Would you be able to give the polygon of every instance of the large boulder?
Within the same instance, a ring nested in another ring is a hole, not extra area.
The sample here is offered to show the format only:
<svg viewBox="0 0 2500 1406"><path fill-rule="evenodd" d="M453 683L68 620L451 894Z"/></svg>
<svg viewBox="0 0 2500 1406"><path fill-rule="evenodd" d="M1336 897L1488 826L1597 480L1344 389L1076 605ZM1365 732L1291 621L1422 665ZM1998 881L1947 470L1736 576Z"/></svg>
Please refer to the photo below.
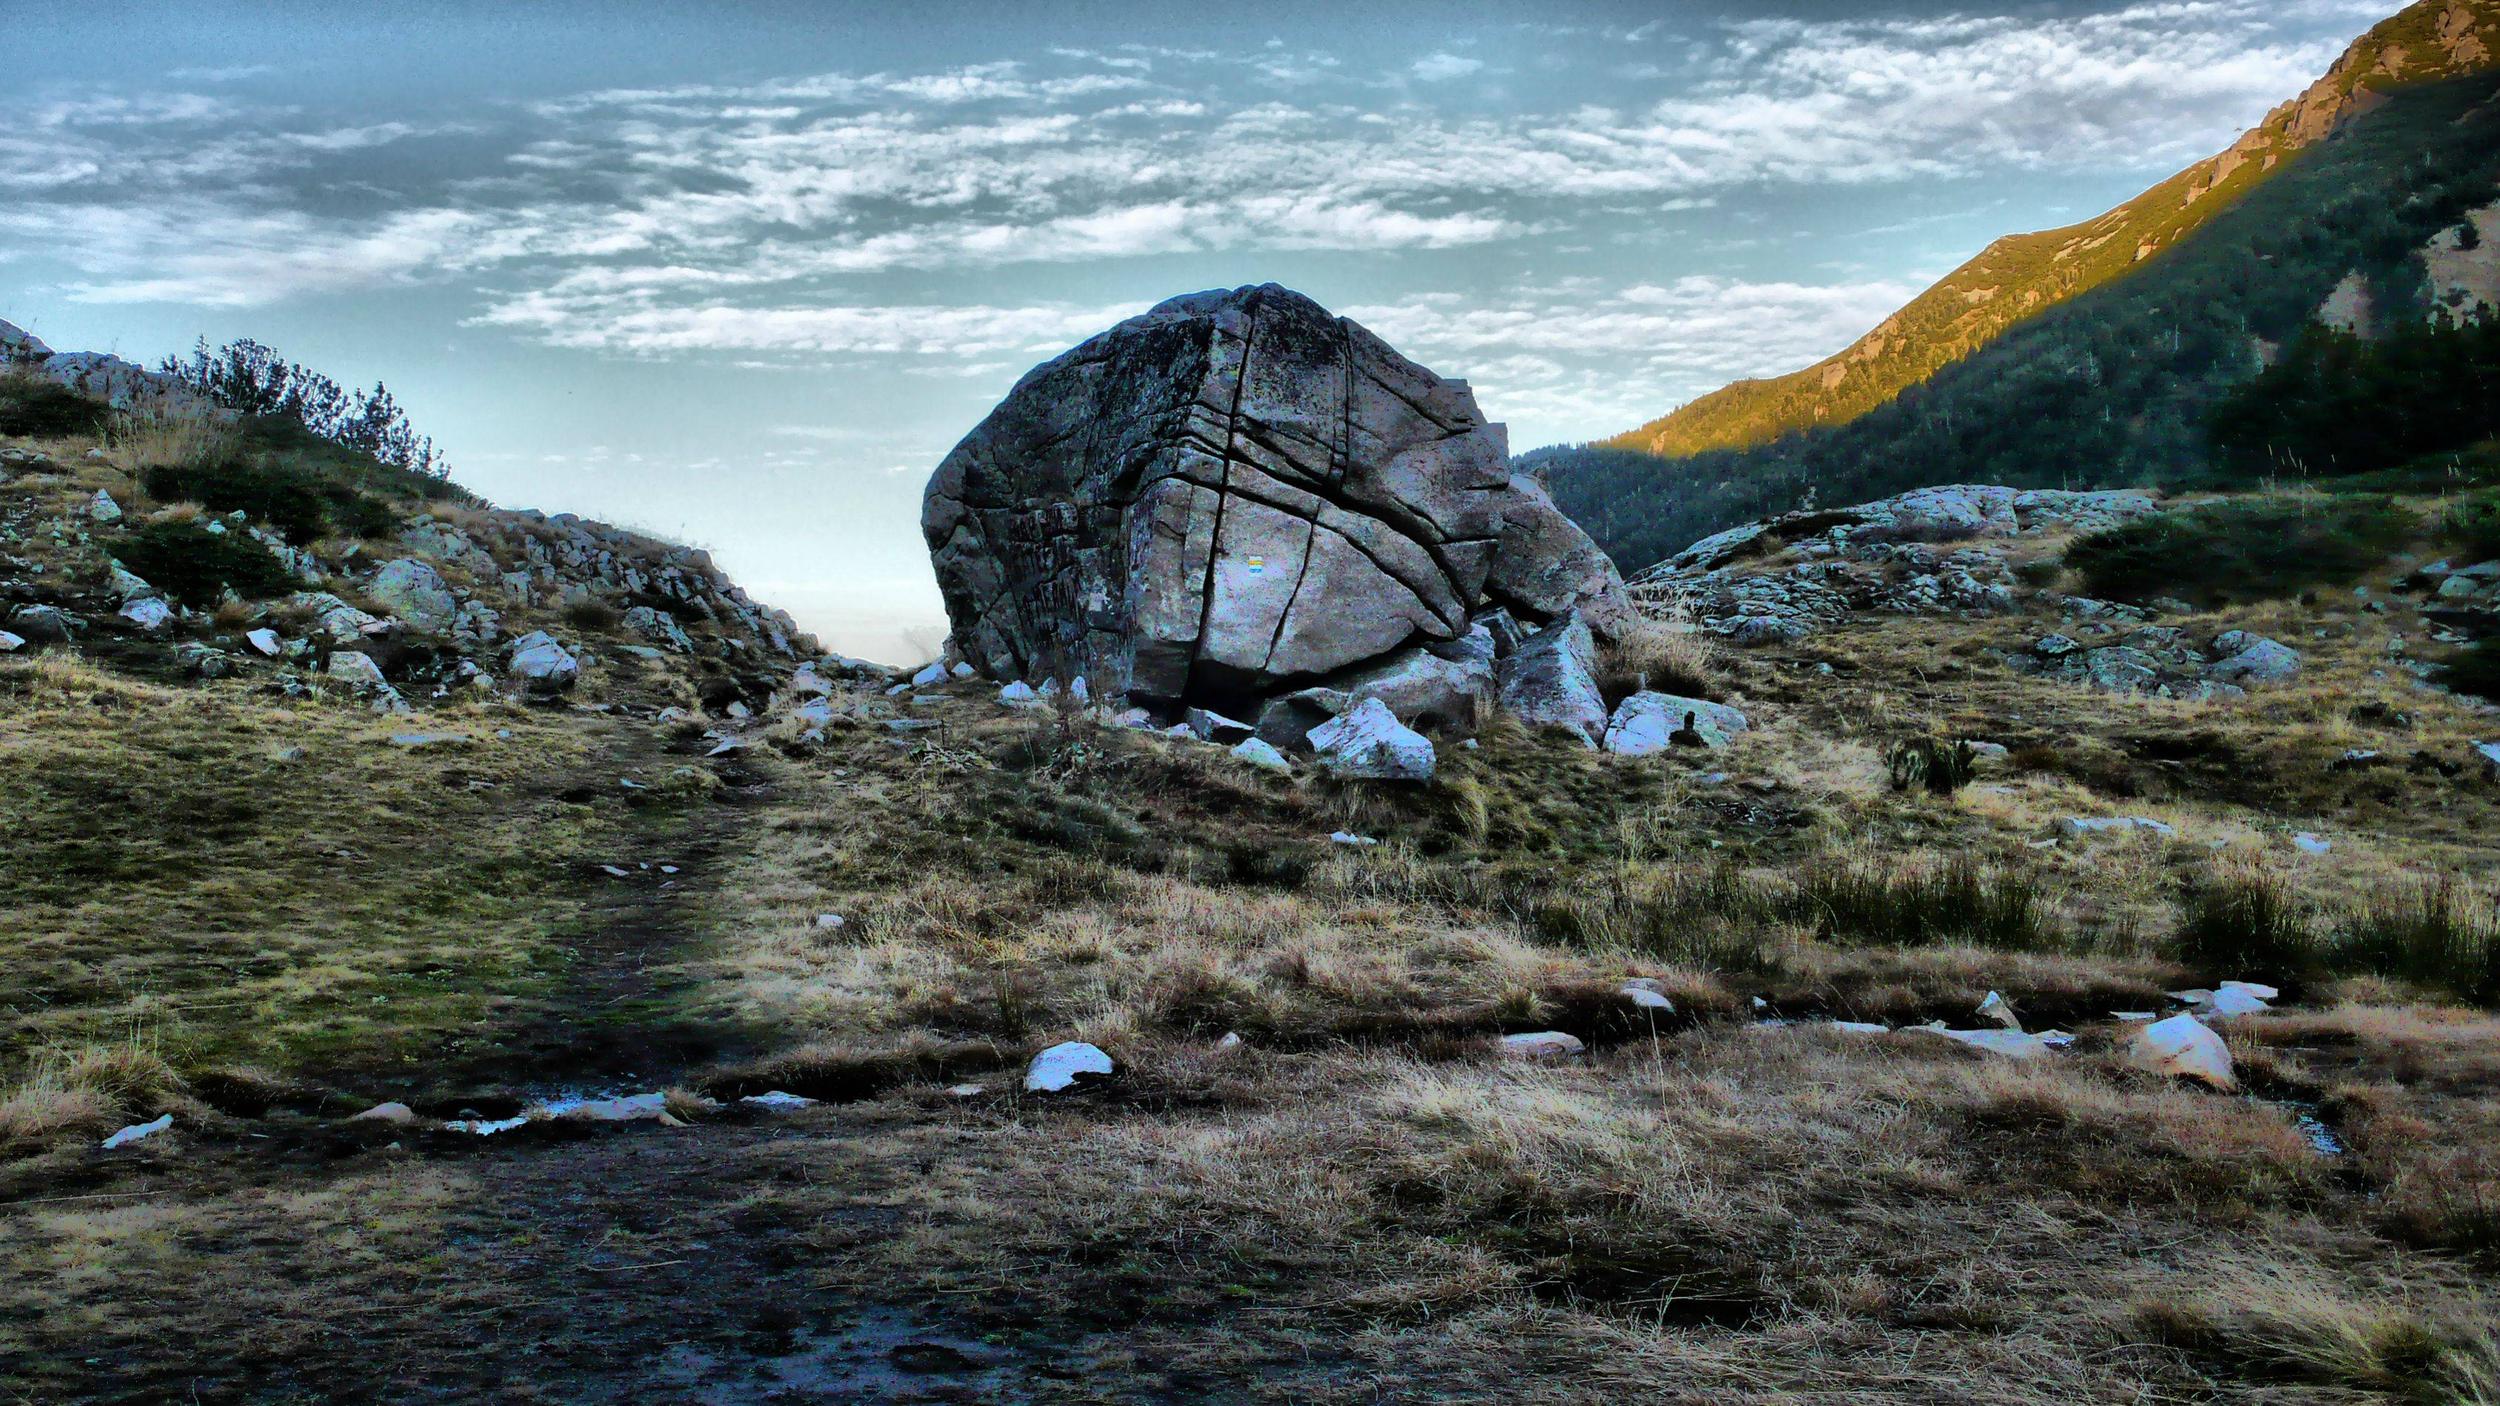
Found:
<svg viewBox="0 0 2500 1406"><path fill-rule="evenodd" d="M553 637L543 631L534 631L514 642L509 659L510 672L528 693L551 694L570 689L578 679L579 661Z"/></svg>
<svg viewBox="0 0 2500 1406"><path fill-rule="evenodd" d="M925 491L923 525L960 655L994 680L1088 677L1099 696L1213 705L1249 717L1262 701L1469 637L1477 617L1502 609L1537 624L1578 607L1602 631L1629 609L1614 567L1532 479L1511 474L1503 427L1484 421L1465 382L1443 380L1307 298L1273 284L1176 297L1037 368L943 461Z"/></svg>
<svg viewBox="0 0 2500 1406"><path fill-rule="evenodd" d="M367 596L417 630L438 634L452 627L460 603L434 566L412 558L399 558L388 563L379 570L365 591Z"/></svg>
<svg viewBox="0 0 2500 1406"><path fill-rule="evenodd" d="M1597 650L1589 628L1573 611L1527 638L1499 665L1499 696L1503 707L1531 726L1553 726L1569 729L1594 749L1608 726L1608 710L1596 679Z"/></svg>

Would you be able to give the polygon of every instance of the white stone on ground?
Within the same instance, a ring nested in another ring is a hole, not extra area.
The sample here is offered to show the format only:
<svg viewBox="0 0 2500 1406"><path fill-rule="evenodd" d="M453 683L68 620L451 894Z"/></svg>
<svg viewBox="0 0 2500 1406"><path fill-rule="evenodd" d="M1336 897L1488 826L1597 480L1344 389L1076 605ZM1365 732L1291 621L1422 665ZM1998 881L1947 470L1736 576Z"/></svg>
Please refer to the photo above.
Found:
<svg viewBox="0 0 2500 1406"><path fill-rule="evenodd" d="M2191 1078L2225 1090L2236 1088L2232 1058L2222 1038L2191 1014L2181 1014L2138 1028L2128 1046L2127 1056L2131 1063L2160 1074Z"/></svg>
<svg viewBox="0 0 2500 1406"><path fill-rule="evenodd" d="M1500 1052L1507 1058L1526 1060L1567 1059L1583 1055L1586 1047L1581 1040L1567 1032L1546 1031L1503 1036L1500 1042Z"/></svg>
<svg viewBox="0 0 2500 1406"><path fill-rule="evenodd" d="M1320 768L1339 778L1428 782L1434 774L1436 758L1431 741L1400 723L1384 703L1367 697L1340 716L1311 730L1309 737Z"/></svg>
<svg viewBox="0 0 2500 1406"><path fill-rule="evenodd" d="M173 1117L169 1112L149 1122L124 1127L104 1140L101 1145L104 1149L111 1150L127 1146L167 1130L172 1126Z"/></svg>
<svg viewBox="0 0 2500 1406"><path fill-rule="evenodd" d="M1076 1084L1081 1076L1110 1076L1114 1071L1113 1061L1105 1052L1092 1044L1081 1042L1061 1042L1036 1055L1029 1068L1022 1087L1029 1092L1061 1092Z"/></svg>
<svg viewBox="0 0 2500 1406"><path fill-rule="evenodd" d="M1231 753L1235 758L1260 769L1281 773L1291 773L1291 762L1276 747L1262 739L1250 737L1231 749Z"/></svg>

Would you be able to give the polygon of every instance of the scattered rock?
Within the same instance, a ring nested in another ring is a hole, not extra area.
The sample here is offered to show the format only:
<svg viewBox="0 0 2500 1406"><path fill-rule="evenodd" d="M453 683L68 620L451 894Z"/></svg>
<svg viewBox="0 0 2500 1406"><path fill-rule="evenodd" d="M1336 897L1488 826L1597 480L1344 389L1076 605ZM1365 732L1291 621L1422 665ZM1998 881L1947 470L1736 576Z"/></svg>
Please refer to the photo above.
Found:
<svg viewBox="0 0 2500 1406"><path fill-rule="evenodd" d="M89 503L88 514L92 520L100 524L109 525L121 522L124 512L108 492L98 489Z"/></svg>
<svg viewBox="0 0 2500 1406"><path fill-rule="evenodd" d="M2175 827L2163 822L2143 817L2089 817L2069 816L2059 818L2052 822L2051 833L2058 838L2078 840L2101 834L2146 834L2175 839L2178 833Z"/></svg>
<svg viewBox="0 0 2500 1406"><path fill-rule="evenodd" d="M457 734L422 732L407 732L392 735L388 740L391 745L409 749L420 749L459 745L468 741L466 737Z"/></svg>
<svg viewBox="0 0 2500 1406"><path fill-rule="evenodd" d="M775 1090L759 1094L743 1096L739 1101L742 1105L774 1112L794 1111L818 1105L819 1100L782 1091Z"/></svg>
<svg viewBox="0 0 2500 1406"><path fill-rule="evenodd" d="M1340 779L1372 779L1416 782L1429 781L1435 772L1436 755L1431 741L1400 723L1378 699L1364 699L1343 715L1312 730L1309 736L1319 767Z"/></svg>
<svg viewBox="0 0 2500 1406"><path fill-rule="evenodd" d="M359 1121L404 1124L415 1121L416 1115L409 1106L400 1102L392 1101L378 1104L353 1116L349 1121Z"/></svg>
<svg viewBox="0 0 2500 1406"><path fill-rule="evenodd" d="M2014 1010L2000 993L1992 990L1976 1007L1974 1014L1982 1020L2000 1029L2021 1032L2022 1026Z"/></svg>
<svg viewBox="0 0 2500 1406"><path fill-rule="evenodd" d="M9 628L26 641L48 644L68 643L72 641L77 623L73 617L57 607L48 605L34 605L18 609L8 620Z"/></svg>
<svg viewBox="0 0 2500 1406"><path fill-rule="evenodd" d="M0 629L0 653L8 653L18 651L26 645L27 641L19 635Z"/></svg>
<svg viewBox="0 0 2500 1406"><path fill-rule="evenodd" d="M2471 744L2473 754L2480 761L2485 780L2500 781L2500 741L2487 742L2475 742Z"/></svg>
<svg viewBox="0 0 2500 1406"><path fill-rule="evenodd" d="M1282 752L1269 742L1254 736L1243 741L1231 749L1231 754L1237 759L1256 768L1282 774L1291 774L1292 765Z"/></svg>
<svg viewBox="0 0 2500 1406"><path fill-rule="evenodd" d="M1575 611L1524 638L1497 666L1497 691L1502 706L1527 725L1561 727L1579 736L1585 745L1595 749L1607 727L1608 713L1595 676L1597 649L1591 630Z"/></svg>
<svg viewBox="0 0 2500 1406"><path fill-rule="evenodd" d="M1951 1029L1936 1025L1906 1027L1906 1030L1930 1033L1976 1048L2017 1059L2031 1059L2043 1057L2053 1048L2042 1036L2028 1034L2018 1029Z"/></svg>
<svg viewBox="0 0 2500 1406"><path fill-rule="evenodd" d="M2327 854L2332 848L2332 842L2317 834L2303 831L2294 833L2289 839L2293 847L2306 854L2320 856Z"/></svg>
<svg viewBox="0 0 2500 1406"><path fill-rule="evenodd" d="M2193 1078L2225 1091L2236 1087L2233 1063L2225 1041L2191 1014L2181 1014L2137 1028L2127 1046L2127 1058L2135 1065L2160 1074Z"/></svg>
<svg viewBox="0 0 2500 1406"><path fill-rule="evenodd" d="M276 631L263 627L248 631L245 636L247 643L258 653L265 657L275 657L280 653L283 643Z"/></svg>
<svg viewBox="0 0 2500 1406"><path fill-rule="evenodd" d="M545 631L533 631L514 642L507 665L528 692L541 695L557 693L572 688L578 679L580 666L576 657Z"/></svg>
<svg viewBox="0 0 2500 1406"><path fill-rule="evenodd" d="M2298 676L2302 660L2297 652L2273 640L2239 630L2224 632L2214 642L2214 651L2223 657L2207 668L2208 678L2239 684L2285 682Z"/></svg>
<svg viewBox="0 0 2500 1406"><path fill-rule="evenodd" d="M1619 991L1635 1008L1672 1013L1675 1009L1662 984L1653 978L1632 978L1625 981Z"/></svg>
<svg viewBox="0 0 2500 1406"><path fill-rule="evenodd" d="M1546 1031L1502 1036L1499 1044L1499 1051L1505 1058L1533 1061L1577 1058L1585 1054L1585 1045L1580 1039L1566 1032Z"/></svg>
<svg viewBox="0 0 2500 1406"><path fill-rule="evenodd" d="M1046 1049L1033 1059L1022 1086L1028 1092L1059 1092L1078 1084L1081 1079L1111 1076L1114 1072L1114 1063L1105 1052L1092 1044L1080 1042L1062 1042Z"/></svg>
<svg viewBox="0 0 2500 1406"><path fill-rule="evenodd" d="M1350 847L1366 847L1378 845L1379 841L1375 838L1363 836L1352 832L1340 830L1332 833L1329 837L1332 844Z"/></svg>
<svg viewBox="0 0 2500 1406"><path fill-rule="evenodd" d="M943 662L933 661L920 669L911 676L908 682L911 687L928 687L947 682L951 673Z"/></svg>
<svg viewBox="0 0 2500 1406"><path fill-rule="evenodd" d="M148 1122L126 1126L108 1137L101 1143L102 1149L113 1150L130 1145L167 1130L173 1125L173 1116L169 1113Z"/></svg>
<svg viewBox="0 0 2500 1406"><path fill-rule="evenodd" d="M416 629L434 635L452 628L460 603L433 565L413 558L398 558L383 565L365 589L366 596Z"/></svg>
<svg viewBox="0 0 2500 1406"><path fill-rule="evenodd" d="M332 652L326 664L325 671L330 676L362 689L373 690L387 689L389 685L379 665L369 655L354 651L340 650Z"/></svg>
<svg viewBox="0 0 2500 1406"><path fill-rule="evenodd" d="M1256 730L1252 726L1205 708L1191 707L1185 711L1184 720L1190 731L1201 740L1227 745L1238 743L1253 738Z"/></svg>
<svg viewBox="0 0 2500 1406"><path fill-rule="evenodd" d="M846 926L846 919L838 913L824 912L814 916L813 925L816 929L826 931L839 930Z"/></svg>
<svg viewBox="0 0 2500 1406"><path fill-rule="evenodd" d="M1645 755L1677 746L1723 747L1750 726L1744 713L1728 705L1663 693L1641 692L1628 696L1616 710L1605 731L1604 750L1621 755Z"/></svg>
<svg viewBox="0 0 2500 1406"><path fill-rule="evenodd" d="M118 614L143 631L153 633L164 631L174 622L174 611L164 600L151 596L131 600L121 608Z"/></svg>
<svg viewBox="0 0 2500 1406"><path fill-rule="evenodd" d="M1046 705L1038 694L1029 684L1020 681L1012 681L999 689L996 700L1004 706L1020 708L1038 708Z"/></svg>

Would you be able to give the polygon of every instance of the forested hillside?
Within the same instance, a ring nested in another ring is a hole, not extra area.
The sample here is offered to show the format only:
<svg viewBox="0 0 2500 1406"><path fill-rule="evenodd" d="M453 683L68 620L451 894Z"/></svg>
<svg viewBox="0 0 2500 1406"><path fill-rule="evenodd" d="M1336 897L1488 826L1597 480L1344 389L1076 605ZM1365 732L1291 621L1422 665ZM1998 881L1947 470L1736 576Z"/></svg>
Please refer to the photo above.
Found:
<svg viewBox="0 0 2500 1406"><path fill-rule="evenodd" d="M1768 444L1668 460L1607 445L1554 449L1527 456L1550 478L1557 500L1631 571L1721 527L1809 503L1854 503L1926 484L1970 482L2052 486L2229 482L2255 471L2214 453L2211 420L2219 402L2318 326L2321 311L2375 334L2455 313L2461 263L2480 269L2500 182L2500 74L2487 73L2391 92L2333 140L2313 145L2180 243L2119 278L2019 323L1993 342L1845 425L1791 434ZM2349 466L2307 462L2264 471L2330 473Z"/></svg>
<svg viewBox="0 0 2500 1406"><path fill-rule="evenodd" d="M1604 445L1673 457L1760 444L1792 432L1847 423L1974 352L2026 318L2120 277L2203 228L2236 201L2274 176L2288 157L2335 135L2350 120L2375 109L2396 88L2488 69L2500 47L2500 0L2421 0L2363 34L2306 92L2279 107L2225 151L2198 163L2101 216L2069 227L2001 238L1839 354L1790 375L1734 383Z"/></svg>

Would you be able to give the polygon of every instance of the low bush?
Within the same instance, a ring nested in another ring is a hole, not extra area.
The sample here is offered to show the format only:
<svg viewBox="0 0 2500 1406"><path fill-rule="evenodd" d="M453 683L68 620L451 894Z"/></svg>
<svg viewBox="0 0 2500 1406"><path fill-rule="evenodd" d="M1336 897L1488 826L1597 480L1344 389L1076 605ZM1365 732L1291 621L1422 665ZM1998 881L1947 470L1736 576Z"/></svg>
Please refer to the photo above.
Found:
<svg viewBox="0 0 2500 1406"><path fill-rule="evenodd" d="M301 584L271 552L259 542L237 531L213 532L197 520L174 519L142 525L114 544L115 555L126 567L181 604L200 609L215 608L228 590L245 600L281 596L298 589Z"/></svg>
<svg viewBox="0 0 2500 1406"><path fill-rule="evenodd" d="M2129 601L2169 594L2205 604L2291 596L2310 588L2344 584L2388 558L2418 527L2411 511L2378 495L2297 495L2229 501L2178 510L2086 536L2069 547L2064 563L2083 576L2088 595Z"/></svg>
<svg viewBox="0 0 2500 1406"><path fill-rule="evenodd" d="M2500 1004L2500 928L2490 904L2462 888L2453 875L2426 877L2408 886L2380 890L2366 908L2345 918L2335 936L2330 954L2335 968L2393 977L2432 989L2448 991L2481 1005Z"/></svg>
<svg viewBox="0 0 2500 1406"><path fill-rule="evenodd" d="M2500 702L2500 639L2484 639L2463 649L2448 660L2440 680L2456 691Z"/></svg>
<svg viewBox="0 0 2500 1406"><path fill-rule="evenodd" d="M399 515L391 506L310 467L252 455L231 442L219 442L182 462L144 466L139 476L146 491L161 502L193 501L219 513L242 510L299 544L332 534L362 537L387 534L396 524Z"/></svg>
<svg viewBox="0 0 2500 1406"><path fill-rule="evenodd" d="M55 382L37 376L0 373L0 435L54 437L97 433L113 416L108 405L73 392Z"/></svg>
<svg viewBox="0 0 2500 1406"><path fill-rule="evenodd" d="M2275 871L2244 866L2213 871L2187 881L2181 896L2179 925L2172 942L2176 958L2205 978L2291 977L2315 968L2321 952L2306 910L2286 877Z"/></svg>
<svg viewBox="0 0 2500 1406"><path fill-rule="evenodd" d="M2042 910L2037 882L2028 874L1986 867L1966 857L1957 857L1939 866L1866 866L1831 861L1810 866L1801 877L1794 900L1796 918L1814 925L1820 938L1841 945L1923 945L1956 940L1989 947L2025 949L2051 945L2054 934Z"/></svg>

